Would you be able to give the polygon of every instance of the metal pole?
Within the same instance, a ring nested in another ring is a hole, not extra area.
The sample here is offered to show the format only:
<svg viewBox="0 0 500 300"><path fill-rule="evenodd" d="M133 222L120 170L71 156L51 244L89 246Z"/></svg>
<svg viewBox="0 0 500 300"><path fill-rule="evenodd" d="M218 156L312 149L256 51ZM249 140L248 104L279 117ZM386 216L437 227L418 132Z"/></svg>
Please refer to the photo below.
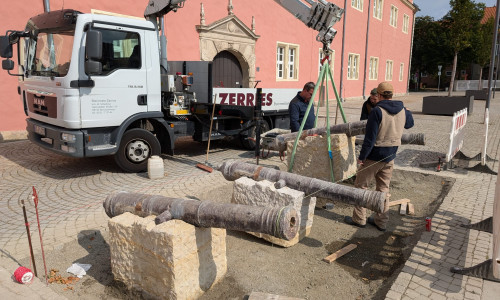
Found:
<svg viewBox="0 0 500 300"><path fill-rule="evenodd" d="M489 76L488 81L488 96L486 101L484 119L485 130L483 147L481 155L481 165L485 166L486 162L486 153L488 133L489 112L489 108L491 96L492 81L493 75L493 71L495 63L495 52L498 34L498 30L499 24L498 24L500 17L500 0L497 0L496 11L495 26L494 37L492 41L491 57L490 64Z"/></svg>
<svg viewBox="0 0 500 300"><path fill-rule="evenodd" d="M340 82L340 96L341 102L343 99L343 86L344 66L344 60L345 50L344 52L345 46L345 33L347 14L347 0L345 0L344 3L344 16L343 21L342 38L342 42L341 59L341 63Z"/></svg>
<svg viewBox="0 0 500 300"><path fill-rule="evenodd" d="M256 162L257 166L259 164L260 150L261 129L262 109L262 88L257 88L256 102L255 111L255 117L256 125L255 129L256 131L256 135L255 152ZM310 100L313 101L313 99Z"/></svg>
<svg viewBox="0 0 500 300"><path fill-rule="evenodd" d="M438 92L439 94L440 86L440 76L442 75L439 75L438 78Z"/></svg>
<svg viewBox="0 0 500 300"><path fill-rule="evenodd" d="M48 285L48 277L47 272L46 261L44 253L43 243L42 238L42 234L40 224L39 214L38 207L38 196L35 188L33 185L33 200L35 205L36 213L38 228L39 235L40 239L41 249L44 266L45 276L46 285Z"/></svg>
<svg viewBox="0 0 500 300"><path fill-rule="evenodd" d="M365 91L366 93L366 78L368 51L368 45L369 41L368 36L369 38L370 17L371 13L370 12L371 4L371 0L369 0L368 4L368 8L367 27L366 31L365 50L365 54L364 65L365 63L364 70L363 89L362 93L363 97L363 100L366 100Z"/></svg>
<svg viewBox="0 0 500 300"><path fill-rule="evenodd" d="M33 266L34 275L38 278L37 273L35 261L32 244L31 239L30 231L29 227L29 223L27 217L26 210L24 202L24 200L21 200L22 207L24 219L25 221L25 225L27 232L28 241L29 245L30 253Z"/></svg>
<svg viewBox="0 0 500 300"><path fill-rule="evenodd" d="M492 98L495 98L496 85L498 78L499 69L500 65L500 61L499 57L500 55L499 51L500 51L498 43L498 39L497 41L496 58L497 63L495 75L495 80L493 90L493 94Z"/></svg>

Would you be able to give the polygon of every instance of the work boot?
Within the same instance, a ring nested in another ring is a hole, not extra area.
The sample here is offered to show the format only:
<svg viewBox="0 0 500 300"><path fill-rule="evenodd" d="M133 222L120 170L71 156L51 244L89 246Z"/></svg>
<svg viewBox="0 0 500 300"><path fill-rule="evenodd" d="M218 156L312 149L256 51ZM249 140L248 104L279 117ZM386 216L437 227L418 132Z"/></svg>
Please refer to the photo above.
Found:
<svg viewBox="0 0 500 300"><path fill-rule="evenodd" d="M362 225L357 223L353 221L352 217L348 216L345 216L344 218L344 222L347 224L355 226L362 228L365 228L366 226L367 225Z"/></svg>
<svg viewBox="0 0 500 300"><path fill-rule="evenodd" d="M373 217L369 217L368 219L367 217L367 223L368 223L374 226L380 231L385 232L386 230L386 228L382 228L378 226L375 222Z"/></svg>

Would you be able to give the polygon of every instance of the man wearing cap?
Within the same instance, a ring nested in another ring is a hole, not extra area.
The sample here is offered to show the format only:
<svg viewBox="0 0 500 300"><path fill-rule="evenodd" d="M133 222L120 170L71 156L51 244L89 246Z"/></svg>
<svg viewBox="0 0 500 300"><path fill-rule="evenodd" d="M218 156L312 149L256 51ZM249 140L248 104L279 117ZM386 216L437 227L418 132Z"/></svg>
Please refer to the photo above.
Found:
<svg viewBox="0 0 500 300"><path fill-rule="evenodd" d="M378 94L377 92L377 88L373 88L370 93L370 97L363 103L361 114L360 121L369 119L368 118L369 114L374 107L376 106Z"/></svg>
<svg viewBox="0 0 500 300"><path fill-rule="evenodd" d="M365 136L358 160L359 167L356 178L355 185L358 188L367 189L373 178L376 182L376 190L382 192L388 193L393 170L394 162L399 145L401 145L401 137L404 129L408 129L414 126L414 121L411 112L405 108L402 101L392 100L393 92L393 88L391 84L387 82L383 82L378 85L377 89L378 97L376 105L369 115L367 122ZM389 215L389 197L386 195L385 204L385 209L383 213L375 213L374 217L366 218L366 208L355 206L352 217L346 216L343 220L348 224L363 228L365 227L367 223L374 225L379 231L386 231Z"/></svg>
<svg viewBox="0 0 500 300"><path fill-rule="evenodd" d="M315 85L313 82L307 82L304 86L302 91L298 92L296 96L292 99L289 105L290 126L291 132L295 132L299 131L302 122L310 100L311 100ZM314 104L312 104L305 123L303 130L306 130L314 128L315 117L314 110Z"/></svg>

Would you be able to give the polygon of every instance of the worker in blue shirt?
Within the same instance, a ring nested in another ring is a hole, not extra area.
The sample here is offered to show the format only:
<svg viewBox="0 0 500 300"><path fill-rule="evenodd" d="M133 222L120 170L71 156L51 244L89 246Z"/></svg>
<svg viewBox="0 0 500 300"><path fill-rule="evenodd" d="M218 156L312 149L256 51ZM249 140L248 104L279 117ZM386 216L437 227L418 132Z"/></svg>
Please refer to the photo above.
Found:
<svg viewBox="0 0 500 300"><path fill-rule="evenodd" d="M302 91L298 92L296 96L292 99L289 105L290 125L291 132L295 132L299 131L302 122L305 115L306 110L311 100L315 85L313 82L307 82L304 86ZM307 117L303 130L306 130L314 128L315 119L314 108L314 104L312 104L311 108Z"/></svg>

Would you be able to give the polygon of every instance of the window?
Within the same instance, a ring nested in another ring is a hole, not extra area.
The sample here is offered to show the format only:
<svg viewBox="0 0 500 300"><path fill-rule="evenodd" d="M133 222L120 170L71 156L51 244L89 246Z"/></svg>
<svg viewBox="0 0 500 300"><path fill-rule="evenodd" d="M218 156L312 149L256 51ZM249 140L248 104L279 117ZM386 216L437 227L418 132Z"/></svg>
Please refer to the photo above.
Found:
<svg viewBox="0 0 500 300"><path fill-rule="evenodd" d="M404 13L403 19L403 23L402 30L404 33L408 33L409 23L409 16L405 14Z"/></svg>
<svg viewBox="0 0 500 300"><path fill-rule="evenodd" d="M350 53L348 57L348 64L347 75L347 79L356 80L358 79L359 75L359 66L360 56L361 55L357 54Z"/></svg>
<svg viewBox="0 0 500 300"><path fill-rule="evenodd" d="M373 14L374 18L381 20L382 20L383 2L383 0L374 0Z"/></svg>
<svg viewBox="0 0 500 300"><path fill-rule="evenodd" d="M298 80L298 67L299 47L298 45L283 43L278 43L277 47L276 72L276 78L279 80Z"/></svg>
<svg viewBox="0 0 500 300"><path fill-rule="evenodd" d="M403 81L403 80L404 74L403 76L404 68L404 63L402 63L400 64L399 81Z"/></svg>
<svg viewBox="0 0 500 300"><path fill-rule="evenodd" d="M377 80L378 78L378 69L379 59L376 57L370 57L369 72L369 80Z"/></svg>
<svg viewBox="0 0 500 300"><path fill-rule="evenodd" d="M351 0L351 6L356 9L362 11L363 11L363 0Z"/></svg>
<svg viewBox="0 0 500 300"><path fill-rule="evenodd" d="M333 49L330 54L330 68L332 76L332 79L334 76L334 64L335 56L335 52ZM318 71L318 75L319 73L322 65L321 62L322 61L324 56L323 57L323 52L322 48L319 48L319 54ZM329 81L329 78L328 79Z"/></svg>
<svg viewBox="0 0 500 300"><path fill-rule="evenodd" d="M393 61L391 60L387 60L386 63L386 69L385 80L388 81L392 81L393 73Z"/></svg>
<svg viewBox="0 0 500 300"><path fill-rule="evenodd" d="M391 7L390 24L391 26L396 27L397 27L398 9L398 8L393 5Z"/></svg>
<svg viewBox="0 0 500 300"><path fill-rule="evenodd" d="M102 31L102 57L101 61L102 65L102 75L106 75L117 69L141 69L141 51L139 41L139 34L133 32L129 32L105 29L98 28L95 30Z"/></svg>

